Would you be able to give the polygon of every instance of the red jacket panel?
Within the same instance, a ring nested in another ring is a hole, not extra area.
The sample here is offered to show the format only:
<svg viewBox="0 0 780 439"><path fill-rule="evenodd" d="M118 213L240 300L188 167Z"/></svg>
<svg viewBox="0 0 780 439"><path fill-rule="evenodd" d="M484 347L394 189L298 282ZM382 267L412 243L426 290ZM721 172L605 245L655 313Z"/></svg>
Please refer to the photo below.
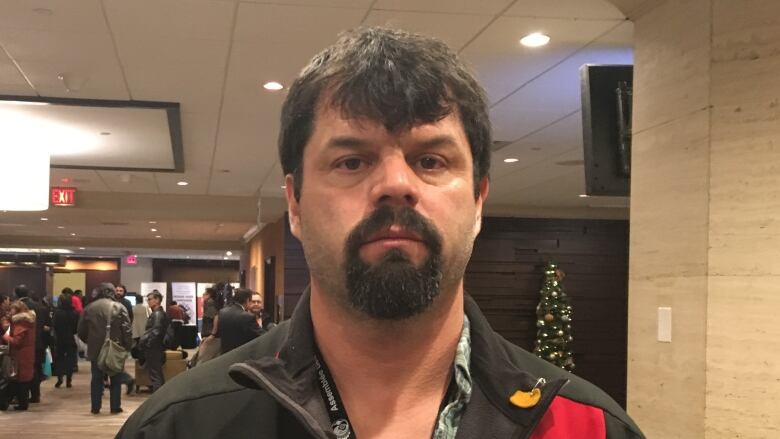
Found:
<svg viewBox="0 0 780 439"><path fill-rule="evenodd" d="M606 439L606 429L604 415L602 409L573 401L564 397L556 396L552 403L532 434L531 439L557 439L561 438L574 439Z"/></svg>
<svg viewBox="0 0 780 439"><path fill-rule="evenodd" d="M33 313L29 312L24 312L12 316L10 350L10 355L16 362L18 370L18 376L17 380L20 382L27 382L33 379L35 363L35 344L36 336L35 317Z"/></svg>

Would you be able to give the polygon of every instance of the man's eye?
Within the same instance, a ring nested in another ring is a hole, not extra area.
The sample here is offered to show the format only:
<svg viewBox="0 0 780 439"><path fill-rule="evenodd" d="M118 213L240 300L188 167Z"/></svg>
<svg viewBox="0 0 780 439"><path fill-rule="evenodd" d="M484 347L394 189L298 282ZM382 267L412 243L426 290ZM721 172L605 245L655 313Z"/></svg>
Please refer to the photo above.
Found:
<svg viewBox="0 0 780 439"><path fill-rule="evenodd" d="M435 157L427 156L419 160L419 164L423 169L428 170L435 170L440 168L444 165L443 161Z"/></svg>
<svg viewBox="0 0 780 439"><path fill-rule="evenodd" d="M356 158L348 158L338 163L337 167L352 171L357 170L364 164L363 160Z"/></svg>

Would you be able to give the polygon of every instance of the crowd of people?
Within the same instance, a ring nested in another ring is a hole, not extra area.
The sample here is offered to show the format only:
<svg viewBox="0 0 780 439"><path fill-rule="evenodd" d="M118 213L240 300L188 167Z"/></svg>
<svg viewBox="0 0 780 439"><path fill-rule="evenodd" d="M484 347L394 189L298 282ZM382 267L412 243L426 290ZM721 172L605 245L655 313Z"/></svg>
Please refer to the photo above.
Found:
<svg viewBox="0 0 780 439"><path fill-rule="evenodd" d="M17 286L11 295L0 293L0 410L27 410L30 403L39 403L41 399L41 382L49 377L56 377L55 389L73 387L73 374L77 372L79 356L90 362L91 413L97 414L101 412L104 389L109 388L110 413L121 413L121 387L126 384L128 396L135 388L135 379L124 370L110 373L102 369L98 358L105 342L110 339L134 357L147 372L153 393L165 383L163 371L166 350L179 348L180 343L178 329L191 318L174 300L163 310L163 295L156 289L146 296L146 302L134 306L125 296L126 286L102 283L86 297L81 290L63 289L53 308L45 296L35 293L24 285ZM214 352L199 356L200 363L243 344L262 334L273 325L269 316L264 314L261 295L245 289L234 290L225 283L206 289L201 333L207 348L210 343L221 347ZM47 371L47 353L51 354L51 372Z"/></svg>

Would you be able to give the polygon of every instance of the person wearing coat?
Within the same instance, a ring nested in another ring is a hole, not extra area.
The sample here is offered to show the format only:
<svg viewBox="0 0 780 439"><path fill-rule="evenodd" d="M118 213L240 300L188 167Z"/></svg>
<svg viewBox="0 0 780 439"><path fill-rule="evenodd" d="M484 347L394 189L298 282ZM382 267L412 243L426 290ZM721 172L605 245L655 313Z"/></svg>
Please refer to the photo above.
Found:
<svg viewBox="0 0 780 439"><path fill-rule="evenodd" d="M240 288L235 290L234 297L235 302L231 305L224 308L218 314L219 325L214 335L221 339L221 353L224 354L252 340L266 332L260 328L255 317L249 310L252 295L252 291L247 289Z"/></svg>
<svg viewBox="0 0 780 439"><path fill-rule="evenodd" d="M11 329L10 334L3 334L3 340L10 344L10 355L17 367L17 378L12 384L12 389L9 393L17 398L18 404L14 409L23 411L28 409L30 387L34 377L36 353L35 348L36 335L35 314L21 301L16 301L11 304Z"/></svg>
<svg viewBox="0 0 780 439"><path fill-rule="evenodd" d="M43 379L43 365L46 349L50 343L50 339L51 319L48 307L40 300L40 296L33 297L33 293L27 286L22 284L17 286L14 290L17 299L25 304L28 308L35 316L36 325L35 358L34 376L29 386L30 396L29 402L34 403L40 403L40 384Z"/></svg>
<svg viewBox="0 0 780 439"><path fill-rule="evenodd" d="M152 311L147 321L145 331L138 342L138 346L142 353L143 361L143 365L146 369L152 386L152 392L156 392L165 382L162 368L165 361L165 337L171 321L161 306L162 296L156 289L152 292L147 295L147 302Z"/></svg>
<svg viewBox="0 0 780 439"><path fill-rule="evenodd" d="M74 337L77 331L79 315L73 307L72 300L72 295L66 294L59 297L58 305L54 312L53 319L53 325L55 336L54 372L57 376L57 381L54 387L59 388L63 382L63 375L66 379L66 388L72 388L72 377L77 361L77 345Z"/></svg>
<svg viewBox="0 0 780 439"><path fill-rule="evenodd" d="M108 323L110 320L110 338L129 352L132 342L131 326L128 314L124 306L114 300L115 289L112 283L103 283L93 291L94 299L87 305L79 322L77 332L79 338L87 344L87 357L91 363L91 410L92 414L98 414L101 409L103 392L103 383L106 373L98 367L97 360L105 340ZM121 403L121 389L122 379L118 376L110 377L110 411L114 414L122 412Z"/></svg>
<svg viewBox="0 0 780 439"><path fill-rule="evenodd" d="M206 289L204 293L201 335L204 339L209 336L214 332L214 321L218 314L220 308L217 302L216 295L216 291L211 287Z"/></svg>

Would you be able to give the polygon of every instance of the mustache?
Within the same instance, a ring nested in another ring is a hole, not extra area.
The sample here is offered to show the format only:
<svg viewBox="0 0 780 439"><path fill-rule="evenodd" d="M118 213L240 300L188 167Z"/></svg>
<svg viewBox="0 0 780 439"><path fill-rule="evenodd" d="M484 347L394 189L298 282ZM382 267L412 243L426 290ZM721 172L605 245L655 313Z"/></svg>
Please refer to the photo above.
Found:
<svg viewBox="0 0 780 439"><path fill-rule="evenodd" d="M411 207L406 206L398 208L388 205L382 205L365 218L359 222L348 236L346 242L347 251L351 254L356 254L361 245L367 241L371 236L393 225L397 225L410 232L417 234L433 255L441 254L442 238L435 225Z"/></svg>

